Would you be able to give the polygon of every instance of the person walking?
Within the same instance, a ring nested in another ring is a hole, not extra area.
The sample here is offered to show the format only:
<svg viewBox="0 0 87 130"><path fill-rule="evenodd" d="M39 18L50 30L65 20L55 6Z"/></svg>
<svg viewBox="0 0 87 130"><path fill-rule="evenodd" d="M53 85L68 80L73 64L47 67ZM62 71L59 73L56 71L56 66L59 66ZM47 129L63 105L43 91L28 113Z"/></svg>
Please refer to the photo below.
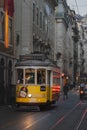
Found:
<svg viewBox="0 0 87 130"><path fill-rule="evenodd" d="M66 83L63 88L63 94L64 92L63 97L64 95L63 99L65 99L63 100L68 99L68 90L69 92L68 84Z"/></svg>

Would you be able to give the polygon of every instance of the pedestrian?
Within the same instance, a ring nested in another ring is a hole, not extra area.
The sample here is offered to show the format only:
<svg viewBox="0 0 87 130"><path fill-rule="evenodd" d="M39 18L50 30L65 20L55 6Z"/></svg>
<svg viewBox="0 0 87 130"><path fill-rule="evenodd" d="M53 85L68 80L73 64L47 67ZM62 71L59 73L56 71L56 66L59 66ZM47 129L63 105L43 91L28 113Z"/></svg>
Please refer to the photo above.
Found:
<svg viewBox="0 0 87 130"><path fill-rule="evenodd" d="M68 84L66 83L63 88L63 94L64 92L63 97L64 95L63 99L65 99L63 100L68 99L68 90L69 92Z"/></svg>

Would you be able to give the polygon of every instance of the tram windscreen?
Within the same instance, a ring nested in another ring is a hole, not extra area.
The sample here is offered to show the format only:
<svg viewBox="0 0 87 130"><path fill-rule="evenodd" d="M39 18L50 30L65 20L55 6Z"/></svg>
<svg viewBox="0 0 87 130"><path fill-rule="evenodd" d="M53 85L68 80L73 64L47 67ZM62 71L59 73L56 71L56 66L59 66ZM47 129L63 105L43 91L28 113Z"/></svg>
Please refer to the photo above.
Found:
<svg viewBox="0 0 87 130"><path fill-rule="evenodd" d="M25 83L28 84L26 83L35 84L35 69L30 69L32 68L28 69L25 69Z"/></svg>
<svg viewBox="0 0 87 130"><path fill-rule="evenodd" d="M17 69L17 83L23 83L23 69Z"/></svg>
<svg viewBox="0 0 87 130"><path fill-rule="evenodd" d="M37 69L37 84L45 84L46 82L46 70L44 69Z"/></svg>

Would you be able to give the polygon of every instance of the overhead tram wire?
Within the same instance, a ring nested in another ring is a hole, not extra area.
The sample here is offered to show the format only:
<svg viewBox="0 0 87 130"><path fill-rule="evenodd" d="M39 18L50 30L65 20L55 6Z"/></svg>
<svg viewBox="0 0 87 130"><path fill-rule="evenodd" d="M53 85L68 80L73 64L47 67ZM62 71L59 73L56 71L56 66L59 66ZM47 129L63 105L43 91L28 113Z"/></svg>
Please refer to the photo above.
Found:
<svg viewBox="0 0 87 130"><path fill-rule="evenodd" d="M77 1L75 0L76 5L78 14L79 14L79 11Z"/></svg>

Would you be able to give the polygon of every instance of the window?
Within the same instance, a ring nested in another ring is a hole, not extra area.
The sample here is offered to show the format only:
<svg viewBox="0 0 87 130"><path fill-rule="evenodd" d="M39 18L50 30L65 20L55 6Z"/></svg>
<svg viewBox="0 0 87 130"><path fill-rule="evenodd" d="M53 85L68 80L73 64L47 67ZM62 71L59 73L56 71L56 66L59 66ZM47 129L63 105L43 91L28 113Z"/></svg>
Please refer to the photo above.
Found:
<svg viewBox="0 0 87 130"><path fill-rule="evenodd" d="M43 30L45 30L45 16L43 16Z"/></svg>
<svg viewBox="0 0 87 130"><path fill-rule="evenodd" d="M25 69L25 83L28 84L35 84L35 69Z"/></svg>
<svg viewBox="0 0 87 130"><path fill-rule="evenodd" d="M42 12L40 12L40 28L42 28Z"/></svg>
<svg viewBox="0 0 87 130"><path fill-rule="evenodd" d="M47 18L45 18L45 29L46 33L48 29L48 25Z"/></svg>
<svg viewBox="0 0 87 130"><path fill-rule="evenodd" d="M9 44L12 44L12 19L9 19Z"/></svg>
<svg viewBox="0 0 87 130"><path fill-rule="evenodd" d="M37 25L39 25L39 11L37 7Z"/></svg>
<svg viewBox="0 0 87 130"><path fill-rule="evenodd" d="M33 2L33 23L35 20L35 4Z"/></svg>
<svg viewBox="0 0 87 130"><path fill-rule="evenodd" d="M38 69L37 72L37 84L45 84L46 82L46 70L44 69Z"/></svg>
<svg viewBox="0 0 87 130"><path fill-rule="evenodd" d="M23 83L23 69L17 69L17 82L18 84Z"/></svg>
<svg viewBox="0 0 87 130"><path fill-rule="evenodd" d="M5 27L4 22L4 13L2 12L0 12L0 40L4 41L4 25Z"/></svg>
<svg viewBox="0 0 87 130"><path fill-rule="evenodd" d="M60 79L59 75L61 75L57 72L53 72L53 84L56 85L60 84Z"/></svg>

